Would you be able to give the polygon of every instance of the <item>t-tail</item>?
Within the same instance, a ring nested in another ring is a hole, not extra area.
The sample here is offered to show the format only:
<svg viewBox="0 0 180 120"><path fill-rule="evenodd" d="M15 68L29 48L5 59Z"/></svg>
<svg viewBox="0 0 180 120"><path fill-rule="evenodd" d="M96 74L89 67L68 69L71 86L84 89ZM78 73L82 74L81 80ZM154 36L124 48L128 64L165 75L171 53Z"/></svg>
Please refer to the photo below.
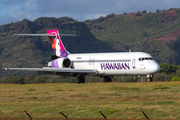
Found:
<svg viewBox="0 0 180 120"><path fill-rule="evenodd" d="M73 34L59 34L58 30L47 30L47 34L16 34L14 35L29 36L45 36L49 37L51 44L52 47L55 55L56 56L61 58L68 57L69 51L68 53L64 46L61 40L60 36L77 36Z"/></svg>
<svg viewBox="0 0 180 120"><path fill-rule="evenodd" d="M65 48L61 40L58 30L47 30L47 34L51 34L52 35L53 34L57 36L48 36L50 40L52 47L53 50L55 55L61 58L67 57L68 55L68 53Z"/></svg>

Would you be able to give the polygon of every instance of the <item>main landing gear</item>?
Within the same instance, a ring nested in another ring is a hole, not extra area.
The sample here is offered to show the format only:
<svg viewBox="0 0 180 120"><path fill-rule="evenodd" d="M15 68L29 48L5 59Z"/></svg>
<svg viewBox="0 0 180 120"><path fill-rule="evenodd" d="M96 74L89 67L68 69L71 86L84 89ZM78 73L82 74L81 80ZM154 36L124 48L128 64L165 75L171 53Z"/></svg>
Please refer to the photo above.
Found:
<svg viewBox="0 0 180 120"><path fill-rule="evenodd" d="M105 77L104 77L103 81L106 82L112 82L112 81L111 77L107 76Z"/></svg>
<svg viewBox="0 0 180 120"><path fill-rule="evenodd" d="M77 78L77 83L84 83L85 81L85 80L84 76L80 76L78 77Z"/></svg>
<svg viewBox="0 0 180 120"><path fill-rule="evenodd" d="M77 77L77 83L85 83L85 76L83 75L81 75ZM103 80L105 82L112 82L112 78L109 76L105 76Z"/></svg>

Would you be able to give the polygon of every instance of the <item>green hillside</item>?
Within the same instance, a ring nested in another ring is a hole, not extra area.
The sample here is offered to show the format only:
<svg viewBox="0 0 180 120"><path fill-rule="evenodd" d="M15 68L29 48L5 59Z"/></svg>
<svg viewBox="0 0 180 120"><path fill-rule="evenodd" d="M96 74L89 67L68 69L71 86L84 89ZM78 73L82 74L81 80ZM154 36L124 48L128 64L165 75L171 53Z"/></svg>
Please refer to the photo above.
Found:
<svg viewBox="0 0 180 120"><path fill-rule="evenodd" d="M142 51L150 53L159 63L161 63L180 64L180 56L179 52L180 48L177 47L177 43L178 44L180 40L177 36L180 36L180 9L172 9L168 10L158 11L155 13L146 13L146 11L130 13L129 14L125 13L121 15L116 15L112 14L108 15L105 17L101 17L97 19L93 20L86 20L85 22L88 27L95 37L103 41L109 45L111 47L117 50L126 51L130 49L132 49L132 51ZM176 45L175 49L175 46L172 45Z"/></svg>
<svg viewBox="0 0 180 120"><path fill-rule="evenodd" d="M146 41L153 38L157 38L165 35L175 30L180 29L180 9L175 9L170 10L162 11L155 13L133 13L118 15L114 15L112 14L105 17L101 17L95 20L87 21L85 21L85 22L91 30L94 36L99 39L104 41L108 41L115 40L122 43L130 43Z"/></svg>

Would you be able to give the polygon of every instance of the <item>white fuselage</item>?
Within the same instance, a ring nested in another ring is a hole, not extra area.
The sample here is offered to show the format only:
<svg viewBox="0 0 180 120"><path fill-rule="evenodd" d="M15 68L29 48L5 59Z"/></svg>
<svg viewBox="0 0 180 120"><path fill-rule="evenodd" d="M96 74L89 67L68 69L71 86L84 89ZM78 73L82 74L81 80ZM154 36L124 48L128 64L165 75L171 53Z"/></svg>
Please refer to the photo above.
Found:
<svg viewBox="0 0 180 120"><path fill-rule="evenodd" d="M146 53L142 52L121 52L117 53L96 53L76 54L69 54L68 57L71 60L72 64L72 69L90 70L94 70L97 71L98 74L87 74L90 75L111 76L122 75L152 75L160 71L160 67L158 63L152 58L152 56Z"/></svg>

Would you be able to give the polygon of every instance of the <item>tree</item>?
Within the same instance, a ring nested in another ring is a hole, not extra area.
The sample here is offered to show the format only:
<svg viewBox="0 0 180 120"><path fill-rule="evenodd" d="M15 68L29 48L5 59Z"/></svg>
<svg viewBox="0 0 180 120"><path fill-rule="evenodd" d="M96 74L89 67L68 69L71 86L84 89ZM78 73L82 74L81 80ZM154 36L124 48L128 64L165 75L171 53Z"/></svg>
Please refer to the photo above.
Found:
<svg viewBox="0 0 180 120"><path fill-rule="evenodd" d="M160 12L159 8L158 10L157 8L156 13Z"/></svg>
<svg viewBox="0 0 180 120"><path fill-rule="evenodd" d="M98 22L103 22L105 19L105 17L101 16L97 19L95 20Z"/></svg>
<svg viewBox="0 0 180 120"><path fill-rule="evenodd" d="M115 15L114 13L111 14L106 16L107 19L109 19L116 16Z"/></svg>
<svg viewBox="0 0 180 120"><path fill-rule="evenodd" d="M124 15L127 15L126 11L125 13L124 11Z"/></svg>
<svg viewBox="0 0 180 120"><path fill-rule="evenodd" d="M143 10L142 13L147 13L147 11L145 10Z"/></svg>
<svg viewBox="0 0 180 120"><path fill-rule="evenodd" d="M145 32L142 32L142 36L145 37L149 36L148 35L147 31L143 31Z"/></svg>
<svg viewBox="0 0 180 120"><path fill-rule="evenodd" d="M141 14L139 10L136 15L137 16L141 16Z"/></svg>
<svg viewBox="0 0 180 120"><path fill-rule="evenodd" d="M25 76L15 76L13 79L14 83L17 84L25 84Z"/></svg>
<svg viewBox="0 0 180 120"><path fill-rule="evenodd" d="M164 64L160 64L161 72L168 74L173 73L171 72L176 72L177 68L178 67L174 65L170 65L169 63L162 63Z"/></svg>

